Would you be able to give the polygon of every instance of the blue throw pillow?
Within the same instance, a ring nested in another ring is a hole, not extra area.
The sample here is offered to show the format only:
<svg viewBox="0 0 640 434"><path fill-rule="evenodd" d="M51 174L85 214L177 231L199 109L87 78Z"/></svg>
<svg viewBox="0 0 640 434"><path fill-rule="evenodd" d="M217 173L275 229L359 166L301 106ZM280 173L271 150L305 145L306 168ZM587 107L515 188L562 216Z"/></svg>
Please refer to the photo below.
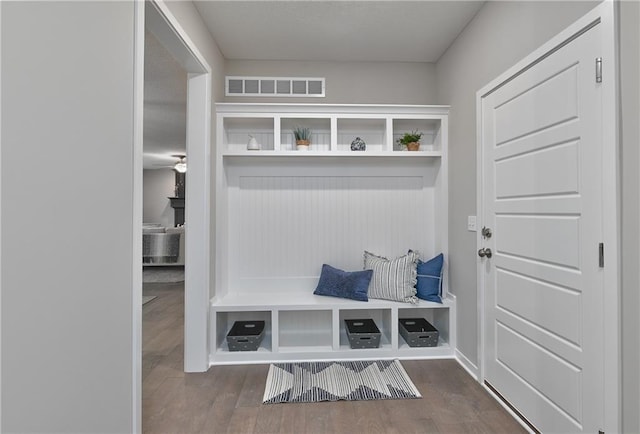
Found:
<svg viewBox="0 0 640 434"><path fill-rule="evenodd" d="M442 303L440 295L441 290L442 274L443 261L444 259L443 254L441 254L426 262L418 261L417 270L417 282L416 286L418 298L433 302Z"/></svg>
<svg viewBox="0 0 640 434"><path fill-rule="evenodd" d="M320 278L314 294L352 299L360 301L368 301L368 288L374 270L368 270L348 272L323 264Z"/></svg>

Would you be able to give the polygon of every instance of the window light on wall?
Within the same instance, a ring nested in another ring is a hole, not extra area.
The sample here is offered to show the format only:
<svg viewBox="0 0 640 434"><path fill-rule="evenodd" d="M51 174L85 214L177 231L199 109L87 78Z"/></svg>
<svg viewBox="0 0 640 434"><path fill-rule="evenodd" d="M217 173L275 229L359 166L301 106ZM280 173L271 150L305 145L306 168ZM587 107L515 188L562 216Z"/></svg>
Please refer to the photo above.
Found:
<svg viewBox="0 0 640 434"><path fill-rule="evenodd" d="M278 97L325 97L325 78L295 77L256 77L234 76L226 76L226 96L255 96Z"/></svg>

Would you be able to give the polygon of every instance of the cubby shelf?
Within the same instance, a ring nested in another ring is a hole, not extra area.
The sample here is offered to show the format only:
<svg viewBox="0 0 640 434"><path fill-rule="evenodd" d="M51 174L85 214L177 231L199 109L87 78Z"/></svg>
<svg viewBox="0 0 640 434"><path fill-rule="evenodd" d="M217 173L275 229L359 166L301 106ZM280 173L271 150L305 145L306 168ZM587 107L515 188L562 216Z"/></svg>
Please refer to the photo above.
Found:
<svg viewBox="0 0 640 434"><path fill-rule="evenodd" d="M269 295L245 294L233 294L213 299L211 304L212 316L218 318L216 340L212 345L215 349L211 356L211 364L240 363L261 363L292 360L318 360L380 358L446 358L454 356L455 340L455 299L452 295L443 300L442 304L422 300L415 304L373 299L366 302L307 294L273 293ZM265 310L270 314L266 322L266 335L258 350L254 352L229 352L226 342L226 332L233 326L228 320L234 312L233 318L250 319L265 319ZM422 316L438 326L441 333L437 347L409 347L399 333L398 318ZM381 332L380 348L353 349L349 346L344 320L372 318Z"/></svg>
<svg viewBox="0 0 640 434"><path fill-rule="evenodd" d="M390 358L453 358L456 345L456 298L448 292L447 266L443 273L443 304L424 301L414 304L372 299L367 302L313 295L323 262L348 271L362 269L364 249L390 257L404 255L409 248L420 252L425 260L441 252L447 257L448 214L447 167L448 106L287 104L239 104L217 103L215 187L216 207L216 275L210 307L210 364L257 363L306 360L348 360ZM226 343L226 334L237 320L260 320L265 322L265 338L257 351L230 352ZM409 347L399 333L398 319L424 317L440 331L437 347ZM351 349L346 333L344 319L372 319L381 331L380 348ZM396 142L401 135L416 130L423 133L420 151L404 151ZM295 150L292 131L295 127L311 128L311 150ZM366 141L366 151L352 151L349 146L357 136ZM261 146L260 150L246 149L251 134ZM407 224L406 215L414 220Z"/></svg>
<svg viewBox="0 0 640 434"><path fill-rule="evenodd" d="M307 105L299 104L270 105L258 104L229 104L221 103L216 105L218 114L218 147L222 156L253 156L262 154L272 156L320 156L331 155L344 157L365 155L378 157L399 156L419 156L438 157L442 155L443 143L442 131L446 131L447 125L448 107L442 106ZM403 151L396 142L403 134L414 130L423 132L420 151ZM311 148L307 151L296 151L293 130L297 127L311 128ZM357 136L366 142L366 151L351 151L350 144ZM250 135L262 146L260 150L245 152Z"/></svg>

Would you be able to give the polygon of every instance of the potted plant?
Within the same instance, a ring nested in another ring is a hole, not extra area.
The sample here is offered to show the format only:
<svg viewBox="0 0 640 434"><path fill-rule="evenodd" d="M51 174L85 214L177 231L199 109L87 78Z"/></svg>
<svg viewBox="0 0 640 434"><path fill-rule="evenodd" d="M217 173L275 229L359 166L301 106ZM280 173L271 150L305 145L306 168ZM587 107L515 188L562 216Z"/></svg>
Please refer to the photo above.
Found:
<svg viewBox="0 0 640 434"><path fill-rule="evenodd" d="M301 150L308 150L310 145L311 133L311 129L307 128L296 127L293 131L296 143L296 149Z"/></svg>
<svg viewBox="0 0 640 434"><path fill-rule="evenodd" d="M397 141L401 148L405 148L410 151L418 151L420 146L420 140L424 133L415 130L409 133L406 133L400 138Z"/></svg>

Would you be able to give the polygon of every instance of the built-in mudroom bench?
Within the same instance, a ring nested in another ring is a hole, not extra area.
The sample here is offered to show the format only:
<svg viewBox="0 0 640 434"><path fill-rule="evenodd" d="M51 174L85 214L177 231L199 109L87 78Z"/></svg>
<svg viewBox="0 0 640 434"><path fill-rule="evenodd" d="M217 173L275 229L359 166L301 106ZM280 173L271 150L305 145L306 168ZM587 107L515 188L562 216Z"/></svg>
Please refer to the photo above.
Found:
<svg viewBox="0 0 640 434"><path fill-rule="evenodd" d="M210 309L210 364L261 363L276 361L399 358L442 358L455 356L456 299L448 292L447 143L448 106L287 104L240 104L222 103L215 106L217 115L215 170L216 219L215 230L215 280ZM424 262L443 252L445 261L442 273L442 303L421 300L411 303L370 298L367 302L313 294L324 263L348 272L363 270L365 250L390 259L406 255L409 250L418 252ZM264 335L256 351L229 351L227 335L236 321L264 321ZM399 319L424 318L439 331L437 347L410 347L400 333ZM380 332L380 343L378 348L352 349L349 343L344 321L353 319L373 319ZM403 134L421 133L420 150L406 151L398 144ZM294 130L305 132L310 143L308 150L297 150Z"/></svg>

